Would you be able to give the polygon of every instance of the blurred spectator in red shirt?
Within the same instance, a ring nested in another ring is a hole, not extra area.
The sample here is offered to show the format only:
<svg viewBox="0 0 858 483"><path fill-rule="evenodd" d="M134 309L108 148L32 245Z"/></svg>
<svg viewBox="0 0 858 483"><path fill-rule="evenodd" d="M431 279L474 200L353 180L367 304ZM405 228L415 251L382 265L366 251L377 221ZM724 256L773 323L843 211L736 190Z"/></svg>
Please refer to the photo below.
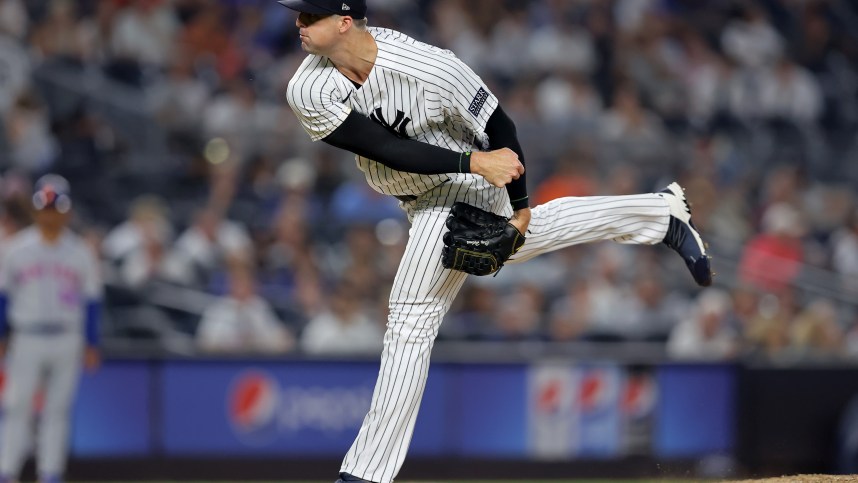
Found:
<svg viewBox="0 0 858 483"><path fill-rule="evenodd" d="M805 230L801 215L796 209L786 203L779 203L769 207L762 218L763 232L751 239L746 246L740 264L740 279L768 292L777 292L793 283L800 272L804 258L802 239Z"/></svg>

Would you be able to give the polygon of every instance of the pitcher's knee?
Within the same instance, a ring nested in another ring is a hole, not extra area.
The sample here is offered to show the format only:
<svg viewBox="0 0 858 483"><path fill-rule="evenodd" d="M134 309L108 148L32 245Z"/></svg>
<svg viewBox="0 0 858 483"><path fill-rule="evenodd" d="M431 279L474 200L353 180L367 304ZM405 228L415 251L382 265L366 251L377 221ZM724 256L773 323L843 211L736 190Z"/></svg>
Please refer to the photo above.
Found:
<svg viewBox="0 0 858 483"><path fill-rule="evenodd" d="M431 343L437 335L437 331L440 321L435 317L423 317L417 318L412 316L404 317L391 314L388 319L385 341L389 339L395 341L409 343Z"/></svg>

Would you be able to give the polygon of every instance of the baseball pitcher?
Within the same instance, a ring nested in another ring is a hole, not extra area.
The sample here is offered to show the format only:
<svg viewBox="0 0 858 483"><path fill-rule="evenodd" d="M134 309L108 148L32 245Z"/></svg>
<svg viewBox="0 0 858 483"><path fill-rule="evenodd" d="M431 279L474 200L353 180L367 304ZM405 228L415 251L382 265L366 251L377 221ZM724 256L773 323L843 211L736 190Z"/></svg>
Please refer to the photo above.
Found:
<svg viewBox="0 0 858 483"><path fill-rule="evenodd" d="M391 30L366 26L366 0L280 0L283 5L298 12L296 23L302 48L308 55L290 81L286 100L310 137L356 154L357 164L374 190L397 197L412 223L409 239L390 294L390 310L380 369L369 412L340 469L340 481L391 483L401 467L409 445L427 377L431 350L442 320L468 274L483 275L495 273L505 263L520 262L570 245L606 240L635 244L665 243L680 254L699 285L711 284L710 262L702 240L692 224L683 190L675 182L661 192L636 195L556 199L531 210L526 187L525 162L514 124L485 83L452 53Z"/></svg>

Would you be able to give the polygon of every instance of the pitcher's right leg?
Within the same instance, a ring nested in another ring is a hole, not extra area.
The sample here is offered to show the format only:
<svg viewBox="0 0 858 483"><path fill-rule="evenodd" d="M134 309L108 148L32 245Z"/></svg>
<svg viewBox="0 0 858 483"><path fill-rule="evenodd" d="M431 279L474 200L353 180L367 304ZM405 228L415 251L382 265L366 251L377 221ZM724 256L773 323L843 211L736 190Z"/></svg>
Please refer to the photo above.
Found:
<svg viewBox="0 0 858 483"><path fill-rule="evenodd" d="M381 361L381 365L370 408L357 437L342 464L341 481L367 481L379 483L390 483L399 471L408 450L427 378L431 352L441 322L466 278L465 273L443 269L441 263L442 235L446 229L444 224L448 211L443 206L420 211L414 214L409 240L395 278L390 298L390 312Z"/></svg>

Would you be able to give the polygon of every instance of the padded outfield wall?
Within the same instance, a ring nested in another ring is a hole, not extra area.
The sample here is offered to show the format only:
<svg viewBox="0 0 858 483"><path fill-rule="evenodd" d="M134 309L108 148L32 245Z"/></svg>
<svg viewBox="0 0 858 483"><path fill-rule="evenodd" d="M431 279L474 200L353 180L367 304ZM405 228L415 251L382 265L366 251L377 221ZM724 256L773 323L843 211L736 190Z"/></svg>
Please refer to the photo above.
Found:
<svg viewBox="0 0 858 483"><path fill-rule="evenodd" d="M741 474L772 474L791 471L833 472L835 463L837 426L847 402L858 390L858 371L850 368L807 368L803 370L716 364L626 363L550 359L527 362L466 363L434 361L403 475L435 477L489 471L574 476L656 476L671 472L704 471L709 462ZM364 360L186 359L108 360L100 372L84 377L74 411L70 473L92 479L142 476L208 479L246 477L249 471L259 478L328 477L354 437L369 406L378 363Z"/></svg>

